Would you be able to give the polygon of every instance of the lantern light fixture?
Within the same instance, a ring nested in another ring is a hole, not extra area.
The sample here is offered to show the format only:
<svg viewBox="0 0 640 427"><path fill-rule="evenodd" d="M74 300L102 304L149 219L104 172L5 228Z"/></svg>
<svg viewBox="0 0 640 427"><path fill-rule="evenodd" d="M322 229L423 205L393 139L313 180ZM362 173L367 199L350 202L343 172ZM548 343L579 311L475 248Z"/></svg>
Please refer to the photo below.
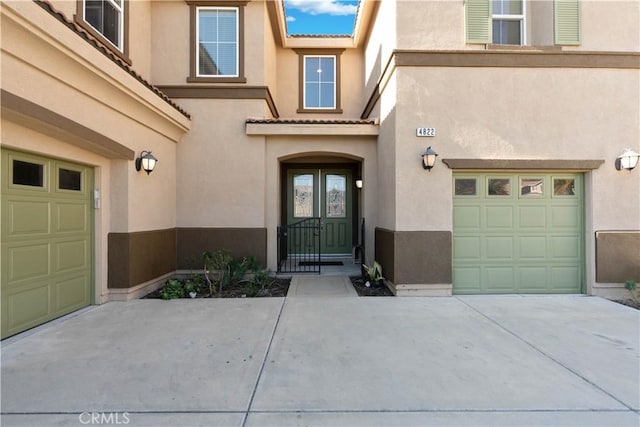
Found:
<svg viewBox="0 0 640 427"><path fill-rule="evenodd" d="M423 168L429 171L434 167L438 154L429 146L421 155Z"/></svg>
<svg viewBox="0 0 640 427"><path fill-rule="evenodd" d="M355 185L357 189L362 189L363 187L363 180L360 178L359 178L355 180Z"/></svg>
<svg viewBox="0 0 640 427"><path fill-rule="evenodd" d="M638 164L639 158L640 158L640 154L628 148L621 154L616 158L615 164L615 168L619 171L623 169L629 171L633 170Z"/></svg>
<svg viewBox="0 0 640 427"><path fill-rule="evenodd" d="M142 151L139 157L135 161L135 166L137 171L140 171L142 169L149 175L154 169L158 160L153 156L151 151Z"/></svg>

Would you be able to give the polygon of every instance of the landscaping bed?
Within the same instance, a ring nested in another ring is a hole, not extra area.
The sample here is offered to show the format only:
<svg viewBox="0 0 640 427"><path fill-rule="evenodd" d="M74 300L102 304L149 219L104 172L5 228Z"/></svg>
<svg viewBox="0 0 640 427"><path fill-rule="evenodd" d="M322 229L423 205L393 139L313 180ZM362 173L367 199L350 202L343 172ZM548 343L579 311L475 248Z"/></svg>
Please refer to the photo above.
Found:
<svg viewBox="0 0 640 427"><path fill-rule="evenodd" d="M640 310L640 301L632 299L627 299L623 300L611 300L613 301L620 304L624 305Z"/></svg>
<svg viewBox="0 0 640 427"><path fill-rule="evenodd" d="M351 282L359 296L394 296L390 289L386 285L376 286L371 286L367 287L365 284L366 282L361 276L357 276L350 277Z"/></svg>
<svg viewBox="0 0 640 427"><path fill-rule="evenodd" d="M268 283L263 288L256 291L248 287L247 283L234 283L222 288L223 289L212 295L208 289L203 288L198 292L197 290L195 298L234 298L257 297L285 297L288 291L291 279L289 278L271 278ZM170 299L162 297L163 291L166 285L142 297L148 299ZM175 298L191 298L187 291Z"/></svg>

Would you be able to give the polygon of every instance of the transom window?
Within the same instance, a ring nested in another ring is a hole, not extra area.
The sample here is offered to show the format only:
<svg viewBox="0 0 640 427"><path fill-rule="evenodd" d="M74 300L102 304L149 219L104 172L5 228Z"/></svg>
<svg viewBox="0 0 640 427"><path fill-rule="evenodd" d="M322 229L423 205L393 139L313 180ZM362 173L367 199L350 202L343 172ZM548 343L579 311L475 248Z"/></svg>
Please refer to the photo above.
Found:
<svg viewBox="0 0 640 427"><path fill-rule="evenodd" d="M304 55L304 68L303 72L304 78L304 99L303 103L304 109L336 109L336 57L333 55L322 55L318 56Z"/></svg>
<svg viewBox="0 0 640 427"><path fill-rule="evenodd" d="M124 20L124 0L84 0L84 20L94 29L98 32L120 51L124 50L123 36Z"/></svg>
<svg viewBox="0 0 640 427"><path fill-rule="evenodd" d="M522 45L526 44L524 33L525 23L525 9L524 0L492 0L492 42L495 44Z"/></svg>
<svg viewBox="0 0 640 427"><path fill-rule="evenodd" d="M197 7L197 44L196 61L197 77L239 77L239 33L238 8L233 7L219 8Z"/></svg>

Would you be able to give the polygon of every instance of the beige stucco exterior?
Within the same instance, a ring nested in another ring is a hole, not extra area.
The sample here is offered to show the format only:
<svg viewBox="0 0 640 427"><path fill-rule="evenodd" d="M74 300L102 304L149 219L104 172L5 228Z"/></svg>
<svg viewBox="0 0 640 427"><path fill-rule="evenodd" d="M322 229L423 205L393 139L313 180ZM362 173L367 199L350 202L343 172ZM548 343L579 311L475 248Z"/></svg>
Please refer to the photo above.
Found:
<svg viewBox="0 0 640 427"><path fill-rule="evenodd" d="M286 37L282 1L224 2L243 9L242 81L222 82L192 77L191 7L185 0L127 1L126 58L122 59L74 24L77 1L53 0L41 5L31 1L2 1L2 92L8 96L3 101L1 146L90 165L95 170L95 189L100 191L101 207L95 210L95 302L139 296L177 269L181 260L173 260L165 270L130 266L116 287L110 280L109 249L133 248L135 238L148 245L156 237L174 236L168 251L178 252L180 231L251 230L266 234L266 248L258 248L272 270L278 269L277 228L282 223L282 164L295 161L352 162L360 169L365 186L359 194L358 221L366 218L366 261L376 260L376 229L415 242L416 260L430 260L432 253L420 258L421 242L434 233L443 245L453 231L452 173L442 160L453 159L604 161L600 167L581 170L585 175L585 261L587 294L611 295L622 288L618 281L597 280L596 231L633 232L640 228L640 180L638 171L617 172L612 163L625 147L640 151L640 8L637 1L581 1L581 45L553 46L553 1L526 1L526 46L498 46L466 43L464 1L361 1L354 37ZM313 113L300 111L300 55L308 52L340 55L340 111ZM393 282L396 290L410 290L412 294L443 295L451 294L450 261L436 281L413 273L411 283ZM134 159L144 150L151 150L160 161L151 176L135 170ZM429 145L440 154L435 168L428 172L422 169L420 155ZM416 138L416 127L436 127L435 138ZM145 259L140 248L129 264ZM422 269L419 261L407 268Z"/></svg>

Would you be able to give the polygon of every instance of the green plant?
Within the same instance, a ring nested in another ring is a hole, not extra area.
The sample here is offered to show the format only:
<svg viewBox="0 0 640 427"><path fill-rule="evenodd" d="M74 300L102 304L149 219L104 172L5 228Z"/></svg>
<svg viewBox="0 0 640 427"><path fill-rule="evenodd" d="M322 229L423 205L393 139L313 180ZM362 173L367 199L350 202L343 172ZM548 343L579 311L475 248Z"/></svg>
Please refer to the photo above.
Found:
<svg viewBox="0 0 640 427"><path fill-rule="evenodd" d="M372 282L378 282L384 279L382 272L382 268L380 264L376 261L374 261L373 266L369 267L363 264L362 266L366 275L367 279Z"/></svg>
<svg viewBox="0 0 640 427"><path fill-rule="evenodd" d="M161 298L167 300L179 298L183 298L186 294L185 288L182 282L175 278L167 280L164 287L160 290L160 294Z"/></svg>
<svg viewBox="0 0 640 427"><path fill-rule="evenodd" d="M251 256L246 257L243 261L244 261L247 269L247 271L251 271L255 272L260 270L263 268L262 267L258 260L256 256L251 255Z"/></svg>
<svg viewBox="0 0 640 427"><path fill-rule="evenodd" d="M253 278L249 280L245 280L245 293L250 297L254 297L260 295L269 284L271 279L271 274L270 270L259 269L254 272Z"/></svg>
<svg viewBox="0 0 640 427"><path fill-rule="evenodd" d="M210 293L213 295L222 291L223 285L230 282L230 265L233 260L233 258L229 252L225 250L219 250L213 253L206 251L203 253L202 258L204 265L204 276L209 286ZM216 281L218 284L218 289L216 289L215 285Z"/></svg>
<svg viewBox="0 0 640 427"><path fill-rule="evenodd" d="M638 297L636 292L637 288L637 284L635 281L631 280L627 280L625 283L624 287L629 291L633 299L637 301Z"/></svg>

